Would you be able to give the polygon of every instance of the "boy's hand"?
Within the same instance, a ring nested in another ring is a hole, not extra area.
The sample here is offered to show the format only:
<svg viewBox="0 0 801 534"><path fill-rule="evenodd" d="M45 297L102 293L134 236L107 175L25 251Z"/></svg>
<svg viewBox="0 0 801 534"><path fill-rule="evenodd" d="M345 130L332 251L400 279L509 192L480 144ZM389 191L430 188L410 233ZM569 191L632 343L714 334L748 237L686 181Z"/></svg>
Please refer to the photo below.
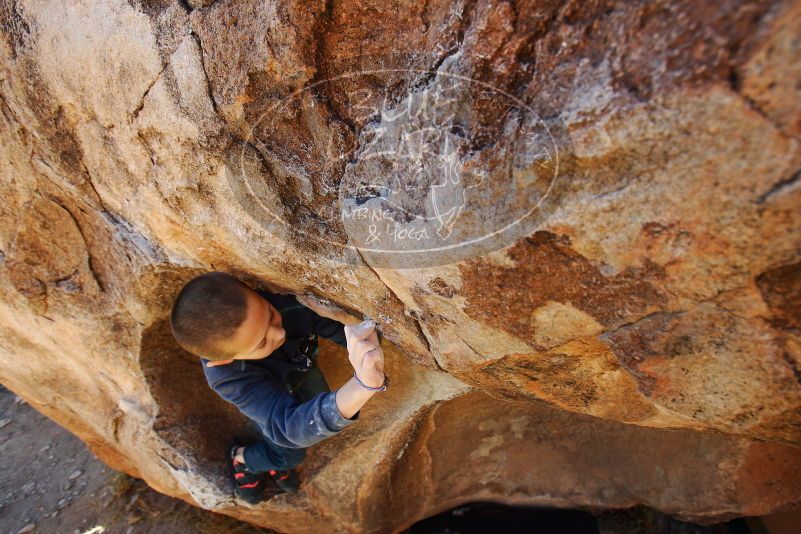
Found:
<svg viewBox="0 0 801 534"><path fill-rule="evenodd" d="M334 306L324 304L318 300L312 297L300 295L295 295L298 302L309 308L319 315L339 322L346 325L354 325L359 323L362 321L352 316L343 310Z"/></svg>
<svg viewBox="0 0 801 534"><path fill-rule="evenodd" d="M349 359L359 379L366 385L370 387L381 387L384 382L384 374L383 370L384 360L383 351L380 347L375 329L376 325L374 321L368 320L355 325L345 326L344 331L346 336Z"/></svg>

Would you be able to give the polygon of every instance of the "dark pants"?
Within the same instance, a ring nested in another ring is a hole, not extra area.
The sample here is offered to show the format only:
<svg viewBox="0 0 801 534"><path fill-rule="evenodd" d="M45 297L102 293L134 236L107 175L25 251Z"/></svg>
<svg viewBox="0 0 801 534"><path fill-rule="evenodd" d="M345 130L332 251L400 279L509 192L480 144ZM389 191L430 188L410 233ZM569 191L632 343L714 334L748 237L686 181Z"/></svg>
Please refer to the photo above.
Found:
<svg viewBox="0 0 801 534"><path fill-rule="evenodd" d="M305 456L306 448L286 448L273 443L265 437L264 441L246 446L243 452L243 457L248 470L255 473L260 473L272 470L287 470L299 465ZM287 390L302 402L306 402L322 392L329 392L330 389L322 373L314 360L314 366L306 372L298 371L291 374L287 380Z"/></svg>

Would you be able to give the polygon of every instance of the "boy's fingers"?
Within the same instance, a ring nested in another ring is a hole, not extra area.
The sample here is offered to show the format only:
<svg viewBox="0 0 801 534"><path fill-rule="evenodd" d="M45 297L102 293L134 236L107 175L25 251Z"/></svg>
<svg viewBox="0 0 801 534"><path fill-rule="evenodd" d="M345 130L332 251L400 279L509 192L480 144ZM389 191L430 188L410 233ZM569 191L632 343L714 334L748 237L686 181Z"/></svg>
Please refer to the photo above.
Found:
<svg viewBox="0 0 801 534"><path fill-rule="evenodd" d="M378 347L373 343L368 340L360 340L354 345L354 349L355 353L363 356L367 354Z"/></svg>
<svg viewBox="0 0 801 534"><path fill-rule="evenodd" d="M383 368L383 358L381 352L377 350L375 350L365 355L362 365L368 367L374 368L379 370Z"/></svg>
<svg viewBox="0 0 801 534"><path fill-rule="evenodd" d="M364 356L364 360L367 360L373 363L379 362L383 362L383 351L380 347L377 347L370 349L366 352Z"/></svg>
<svg viewBox="0 0 801 534"><path fill-rule="evenodd" d="M371 318L356 325L349 325L344 327L346 336L351 337L356 341L362 340L366 338L374 331L376 324Z"/></svg>
<svg viewBox="0 0 801 534"><path fill-rule="evenodd" d="M365 339L371 342L377 346L381 345L380 344L378 339L377 330L373 329L373 330L370 335L366 338Z"/></svg>

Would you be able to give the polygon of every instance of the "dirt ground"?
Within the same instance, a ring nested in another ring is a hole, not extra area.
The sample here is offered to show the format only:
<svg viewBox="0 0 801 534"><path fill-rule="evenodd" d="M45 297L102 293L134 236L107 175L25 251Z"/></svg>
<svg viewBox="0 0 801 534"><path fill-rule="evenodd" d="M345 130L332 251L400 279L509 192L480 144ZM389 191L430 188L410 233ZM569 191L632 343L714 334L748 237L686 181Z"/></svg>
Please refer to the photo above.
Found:
<svg viewBox="0 0 801 534"><path fill-rule="evenodd" d="M33 409L11 392L0 386L0 532L13 534L30 532L68 534L164 534L250 534L270 532L219 514L202 510L149 489L144 482L112 470L94 457L80 440Z"/></svg>

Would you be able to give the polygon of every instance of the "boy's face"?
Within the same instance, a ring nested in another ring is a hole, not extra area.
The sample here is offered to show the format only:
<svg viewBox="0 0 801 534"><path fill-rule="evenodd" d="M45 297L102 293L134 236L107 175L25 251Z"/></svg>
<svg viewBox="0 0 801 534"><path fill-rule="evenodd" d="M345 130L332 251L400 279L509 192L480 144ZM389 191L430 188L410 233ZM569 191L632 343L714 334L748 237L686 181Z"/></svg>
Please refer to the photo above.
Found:
<svg viewBox="0 0 801 534"><path fill-rule="evenodd" d="M234 335L221 345L229 351L236 354L232 359L260 359L268 356L285 342L286 333L282 326L282 317L280 313L270 302L254 291L247 290L248 309L247 316Z"/></svg>

